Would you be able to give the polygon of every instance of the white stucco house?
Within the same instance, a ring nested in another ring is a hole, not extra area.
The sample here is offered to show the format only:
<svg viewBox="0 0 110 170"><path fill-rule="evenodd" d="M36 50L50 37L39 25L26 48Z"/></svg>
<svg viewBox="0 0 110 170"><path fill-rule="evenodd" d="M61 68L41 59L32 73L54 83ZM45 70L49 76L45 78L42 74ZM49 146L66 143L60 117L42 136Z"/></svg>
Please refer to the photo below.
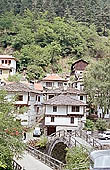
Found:
<svg viewBox="0 0 110 170"><path fill-rule="evenodd" d="M45 128L47 135L49 135L59 130L66 129L64 130L71 131L80 127L82 122L86 121L86 102L80 100L75 98L75 96L70 95L66 94L62 94L57 96L56 96L50 99L45 102L44 101L45 109Z"/></svg>
<svg viewBox="0 0 110 170"><path fill-rule="evenodd" d="M3 90L4 88L7 92L7 96L8 100L10 100L15 96L17 96L16 101L15 99L14 104L19 111L19 108L21 108L25 106L27 108L25 113L24 114L20 114L16 115L16 118L21 120L21 124L25 126L30 127L36 124L36 120L38 115L37 108L39 101L40 100L41 100L40 92L35 90L34 88L31 88L26 85L22 83L10 83L2 87Z"/></svg>
<svg viewBox="0 0 110 170"><path fill-rule="evenodd" d="M0 55L0 77L1 81L5 81L5 79L7 79L9 75L14 75L16 72L16 65L17 59L14 57L10 55Z"/></svg>
<svg viewBox="0 0 110 170"><path fill-rule="evenodd" d="M65 86L69 85L68 84L68 80L61 77L57 74L49 74L44 78L43 78L41 82L43 87L44 88L53 89Z"/></svg>

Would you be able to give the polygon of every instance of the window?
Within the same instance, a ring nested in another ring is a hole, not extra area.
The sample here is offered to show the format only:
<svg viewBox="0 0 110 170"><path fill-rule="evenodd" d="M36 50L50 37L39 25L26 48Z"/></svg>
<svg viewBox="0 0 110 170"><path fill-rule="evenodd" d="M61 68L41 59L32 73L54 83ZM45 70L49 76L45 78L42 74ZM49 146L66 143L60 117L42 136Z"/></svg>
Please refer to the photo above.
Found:
<svg viewBox="0 0 110 170"><path fill-rule="evenodd" d="M40 102L40 96L38 96L38 102Z"/></svg>
<svg viewBox="0 0 110 170"><path fill-rule="evenodd" d="M37 107L37 114L39 111L39 107Z"/></svg>
<svg viewBox="0 0 110 170"><path fill-rule="evenodd" d="M5 60L5 64L7 64L7 60Z"/></svg>
<svg viewBox="0 0 110 170"><path fill-rule="evenodd" d="M53 106L53 112L57 112L57 106Z"/></svg>
<svg viewBox="0 0 110 170"><path fill-rule="evenodd" d="M73 125L74 123L74 117L71 117L70 120Z"/></svg>
<svg viewBox="0 0 110 170"><path fill-rule="evenodd" d="M0 70L0 75L2 75L2 70Z"/></svg>
<svg viewBox="0 0 110 170"><path fill-rule="evenodd" d="M79 106L72 106L72 112L79 112Z"/></svg>
<svg viewBox="0 0 110 170"><path fill-rule="evenodd" d="M4 60L2 60L2 64L4 64Z"/></svg>
<svg viewBox="0 0 110 170"><path fill-rule="evenodd" d="M52 87L52 82L46 82L46 86L48 87Z"/></svg>
<svg viewBox="0 0 110 170"><path fill-rule="evenodd" d="M58 86L61 87L63 86L63 83L62 82L58 82Z"/></svg>
<svg viewBox="0 0 110 170"><path fill-rule="evenodd" d="M54 117L51 117L51 122L54 122Z"/></svg>
<svg viewBox="0 0 110 170"><path fill-rule="evenodd" d="M55 96L53 95L49 95L49 99L53 98Z"/></svg>
<svg viewBox="0 0 110 170"><path fill-rule="evenodd" d="M17 101L23 101L23 95L19 95L17 98Z"/></svg>
<svg viewBox="0 0 110 170"><path fill-rule="evenodd" d="M9 60L9 66L11 64L11 60Z"/></svg>
<svg viewBox="0 0 110 170"><path fill-rule="evenodd" d="M77 88L77 83L75 83L75 88Z"/></svg>
<svg viewBox="0 0 110 170"><path fill-rule="evenodd" d="M80 96L80 100L83 100L83 96Z"/></svg>

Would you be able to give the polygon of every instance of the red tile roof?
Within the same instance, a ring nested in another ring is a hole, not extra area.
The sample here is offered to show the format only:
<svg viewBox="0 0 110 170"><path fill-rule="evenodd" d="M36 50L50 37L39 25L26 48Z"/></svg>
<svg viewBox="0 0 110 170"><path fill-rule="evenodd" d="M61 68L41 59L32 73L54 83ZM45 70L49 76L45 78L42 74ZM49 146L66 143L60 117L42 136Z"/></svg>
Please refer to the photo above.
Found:
<svg viewBox="0 0 110 170"><path fill-rule="evenodd" d="M68 81L66 80L65 79L60 77L59 75L55 74L51 74L41 80L46 81Z"/></svg>
<svg viewBox="0 0 110 170"><path fill-rule="evenodd" d="M43 87L41 83L35 83L34 86L35 90L42 91L43 91Z"/></svg>

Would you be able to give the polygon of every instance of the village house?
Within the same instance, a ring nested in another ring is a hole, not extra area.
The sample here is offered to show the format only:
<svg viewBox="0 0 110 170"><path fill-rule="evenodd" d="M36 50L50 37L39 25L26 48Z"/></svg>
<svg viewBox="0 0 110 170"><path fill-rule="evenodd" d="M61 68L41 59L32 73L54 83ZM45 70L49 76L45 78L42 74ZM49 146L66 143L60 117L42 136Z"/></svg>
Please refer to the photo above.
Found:
<svg viewBox="0 0 110 170"><path fill-rule="evenodd" d="M0 55L0 79L1 81L5 81L8 77L10 75L14 75L16 72L16 63L17 61L15 57L8 55Z"/></svg>
<svg viewBox="0 0 110 170"><path fill-rule="evenodd" d="M16 115L16 118L21 120L21 124L25 126L30 127L36 124L36 120L38 115L37 108L39 104L39 97L37 96L40 96L41 92L38 91L33 88L31 87L33 86L28 87L28 86L22 83L10 83L2 87L2 89L6 90L8 94L7 97L10 101L14 96L17 96L15 101L14 104L18 110L21 108L26 107L26 111L25 113Z"/></svg>
<svg viewBox="0 0 110 170"><path fill-rule="evenodd" d="M86 120L86 105L88 105L84 102L75 98L74 96L65 94L61 94L61 95L56 96L50 99L45 102L44 101L45 109L45 132L48 136L49 135L59 130L65 129L66 130L69 132L78 128L82 127L84 123Z"/></svg>
<svg viewBox="0 0 110 170"><path fill-rule="evenodd" d="M58 74L48 74L47 77L43 78L41 82L41 83L43 87L43 88L54 89L60 87L69 85L68 84L68 80L65 79L60 77Z"/></svg>
<svg viewBox="0 0 110 170"><path fill-rule="evenodd" d="M74 85L72 86L80 90L83 90L83 86L84 88L83 83L83 74L88 64L88 62L84 61L86 60L80 59L78 60L72 64L71 69L71 77L73 74L75 78L72 85Z"/></svg>

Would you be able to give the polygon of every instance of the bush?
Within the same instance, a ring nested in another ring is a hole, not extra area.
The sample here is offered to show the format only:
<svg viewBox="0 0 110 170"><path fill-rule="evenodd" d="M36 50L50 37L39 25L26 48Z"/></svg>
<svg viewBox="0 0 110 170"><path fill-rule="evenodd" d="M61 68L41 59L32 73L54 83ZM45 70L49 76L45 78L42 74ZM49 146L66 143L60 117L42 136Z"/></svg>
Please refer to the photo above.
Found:
<svg viewBox="0 0 110 170"><path fill-rule="evenodd" d="M87 119L85 125L85 129L90 131L94 130L94 122L91 120Z"/></svg>
<svg viewBox="0 0 110 170"><path fill-rule="evenodd" d="M45 136L43 134L40 138L39 143L38 141L37 146L42 147L46 147L48 140L49 139Z"/></svg>
<svg viewBox="0 0 110 170"><path fill-rule="evenodd" d="M105 131L107 128L107 122L106 121L102 119L98 119L96 122L95 127L96 125L97 130L101 131Z"/></svg>
<svg viewBox="0 0 110 170"><path fill-rule="evenodd" d="M87 151L87 150L80 146L81 147L76 146L78 147L75 147L67 149L66 160L67 167L66 168L70 170L73 170L75 167L76 169L79 168L79 170L88 170L89 166L89 157ZM82 167L84 168L81 168Z"/></svg>

